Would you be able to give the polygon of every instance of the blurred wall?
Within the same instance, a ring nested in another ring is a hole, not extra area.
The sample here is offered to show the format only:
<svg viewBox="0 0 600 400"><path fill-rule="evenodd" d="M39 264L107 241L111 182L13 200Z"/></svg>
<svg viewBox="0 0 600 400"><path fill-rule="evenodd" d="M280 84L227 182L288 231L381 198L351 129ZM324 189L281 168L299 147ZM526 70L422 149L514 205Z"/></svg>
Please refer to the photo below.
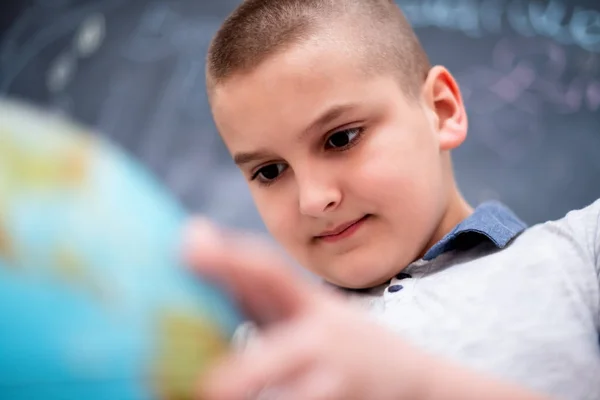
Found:
<svg viewBox="0 0 600 400"><path fill-rule="evenodd" d="M238 1L212 0L171 0L153 1L131 0L38 0L5 3L0 21L0 95L24 99L68 115L92 127L143 161L192 211L205 213L224 223L245 228L263 229L241 174L237 172L214 128L204 91L204 59L209 40L225 16L234 8ZM499 199L513 208L526 222L535 223L562 216L568 210L585 206L600 196L600 3L596 0L404 0L399 2L415 27L433 62L448 66L460 82L470 118L469 139L453 156L458 180L467 199L474 205L488 199Z"/></svg>

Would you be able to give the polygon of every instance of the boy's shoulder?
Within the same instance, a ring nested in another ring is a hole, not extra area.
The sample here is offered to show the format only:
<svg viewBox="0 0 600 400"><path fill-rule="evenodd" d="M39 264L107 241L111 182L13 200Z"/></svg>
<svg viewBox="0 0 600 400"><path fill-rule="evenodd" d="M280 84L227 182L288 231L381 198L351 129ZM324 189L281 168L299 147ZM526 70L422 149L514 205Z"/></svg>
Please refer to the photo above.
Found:
<svg viewBox="0 0 600 400"><path fill-rule="evenodd" d="M570 211L562 218L538 224L531 227L524 231L518 241L521 245L520 249L527 252L532 256L545 256L549 254L567 264L573 265L576 260L580 260L575 264L579 265L583 262L594 264L596 270L596 274L600 274L600 198L592 203L582 208Z"/></svg>
<svg viewBox="0 0 600 400"><path fill-rule="evenodd" d="M597 218L600 214L600 198L593 202L589 205L579 209L573 210L567 213L566 218L577 218L583 216L597 215Z"/></svg>
<svg viewBox="0 0 600 400"><path fill-rule="evenodd" d="M569 211L565 216L559 219L550 221L533 226L529 230L540 230L563 231L571 236L590 241L590 244L598 244L600 237L600 199L598 199L587 206Z"/></svg>

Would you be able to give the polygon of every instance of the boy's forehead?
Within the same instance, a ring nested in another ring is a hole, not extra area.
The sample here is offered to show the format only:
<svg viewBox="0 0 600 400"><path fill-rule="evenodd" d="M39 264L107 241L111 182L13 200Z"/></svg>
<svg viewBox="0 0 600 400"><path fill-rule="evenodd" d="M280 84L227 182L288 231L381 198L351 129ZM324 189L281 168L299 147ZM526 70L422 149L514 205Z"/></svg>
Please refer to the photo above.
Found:
<svg viewBox="0 0 600 400"><path fill-rule="evenodd" d="M234 75L214 89L211 104L215 121L220 134L229 148L268 146L273 137L291 139L304 137L303 133L314 130L318 127L325 129L328 123L343 115L350 115L353 111L373 106L384 101L386 87L395 86L391 74L367 74L355 52L334 41L325 40L304 42L272 56L252 71Z"/></svg>
<svg viewBox="0 0 600 400"><path fill-rule="evenodd" d="M296 107L304 100L309 100L309 103L335 101L336 97L346 98L356 91L361 83L365 82L363 69L359 65L356 54L329 41L316 42L312 41L295 45L268 58L251 71L236 74L214 88L211 103L217 117L230 112L238 113L253 106L271 106L274 102L279 108Z"/></svg>
<svg viewBox="0 0 600 400"><path fill-rule="evenodd" d="M250 85L246 88L238 87L227 91L223 91L221 99L217 100L214 113L217 126L224 139L231 138L240 139L244 141L257 138L266 139L269 133L276 131L278 136L291 134L295 137L302 138L302 132L318 129L361 107L365 102L365 98L361 96L362 90L351 90L352 81L347 85L340 85L331 81L314 79L314 81L300 79L298 83L294 82L281 83L273 82L274 87L266 87L262 85Z"/></svg>

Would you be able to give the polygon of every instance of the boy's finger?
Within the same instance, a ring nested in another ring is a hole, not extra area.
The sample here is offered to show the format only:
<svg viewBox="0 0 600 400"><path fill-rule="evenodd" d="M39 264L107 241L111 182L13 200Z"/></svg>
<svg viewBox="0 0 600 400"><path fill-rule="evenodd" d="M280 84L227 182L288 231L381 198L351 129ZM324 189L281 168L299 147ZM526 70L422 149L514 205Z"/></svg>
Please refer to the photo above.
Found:
<svg viewBox="0 0 600 400"><path fill-rule="evenodd" d="M321 368L318 366L312 366L315 368L310 368L295 379L282 387L277 391L275 399L298 400L304 400L308 399L315 400L323 400L342 399L346 400L361 399L366 398L357 393L347 389L352 386L352 382L348 382L348 378L325 368Z"/></svg>
<svg viewBox="0 0 600 400"><path fill-rule="evenodd" d="M186 262L202 275L224 286L239 302L248 314L260 322L273 322L290 316L299 311L312 295L313 289L301 281L300 277L293 273L278 253L264 242L253 237L223 232L205 221L195 221L190 225L186 235L185 256Z"/></svg>
<svg viewBox="0 0 600 400"><path fill-rule="evenodd" d="M293 333L291 327L287 326L282 330L271 331L262 339L257 339L242 353L234 355L227 359L202 382L202 398L224 400L250 398L261 398L258 393L270 392L295 386L294 382L304 374L311 363L311 353L303 350L297 334Z"/></svg>

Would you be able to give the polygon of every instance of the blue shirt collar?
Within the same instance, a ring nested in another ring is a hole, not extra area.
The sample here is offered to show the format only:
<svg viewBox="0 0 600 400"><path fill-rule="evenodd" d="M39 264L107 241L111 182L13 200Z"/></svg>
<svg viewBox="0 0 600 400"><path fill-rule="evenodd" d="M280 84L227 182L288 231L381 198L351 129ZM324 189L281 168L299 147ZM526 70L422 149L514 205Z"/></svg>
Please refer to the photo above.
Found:
<svg viewBox="0 0 600 400"><path fill-rule="evenodd" d="M510 210L498 201L490 201L484 203L477 207L471 215L461 222L449 233L427 251L423 258L425 260L431 260L446 252L459 248L464 242L465 238L469 238L470 243L477 241L488 240L500 249L504 248L513 239L520 233L527 228L527 225L522 221Z"/></svg>

